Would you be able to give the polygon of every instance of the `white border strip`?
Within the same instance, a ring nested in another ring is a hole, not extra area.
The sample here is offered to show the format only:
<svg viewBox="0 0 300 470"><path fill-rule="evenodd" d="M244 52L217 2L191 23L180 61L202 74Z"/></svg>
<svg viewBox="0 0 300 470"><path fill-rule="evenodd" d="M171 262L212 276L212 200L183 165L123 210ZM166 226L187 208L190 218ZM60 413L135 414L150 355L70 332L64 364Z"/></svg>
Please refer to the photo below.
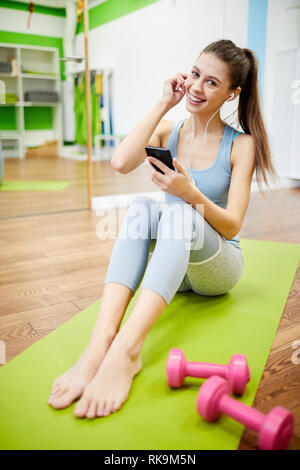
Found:
<svg viewBox="0 0 300 470"><path fill-rule="evenodd" d="M121 194L106 196L100 196L92 198L92 209L95 210L105 207L124 207L128 206L133 198L140 195L152 197L155 200L160 203L165 203L164 191L153 191L151 192L143 192L137 193ZM279 185L271 187L271 189L264 184L263 185L263 190L267 191L271 190L275 191L279 189L287 188L300 187L300 181L295 179L293 181L289 178L281 178ZM256 183L252 181L251 192L255 192L259 191L258 187Z"/></svg>
<svg viewBox="0 0 300 470"><path fill-rule="evenodd" d="M164 197L164 193L161 191L155 191L151 192L143 192L137 193L121 194L108 196L92 197L92 210L97 210L107 206L112 207L125 207L129 205L133 199L137 196L148 196L161 203L165 202Z"/></svg>

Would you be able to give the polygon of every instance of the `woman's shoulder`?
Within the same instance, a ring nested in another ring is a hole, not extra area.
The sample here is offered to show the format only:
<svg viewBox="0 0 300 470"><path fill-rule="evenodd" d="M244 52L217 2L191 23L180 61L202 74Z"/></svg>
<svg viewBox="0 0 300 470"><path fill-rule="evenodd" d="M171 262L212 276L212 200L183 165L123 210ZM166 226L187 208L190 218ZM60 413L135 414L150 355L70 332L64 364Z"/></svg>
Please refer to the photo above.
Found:
<svg viewBox="0 0 300 470"><path fill-rule="evenodd" d="M239 144L251 146L254 145L254 139L252 135L250 134L246 134L245 132L234 129L234 135L237 134L234 140L234 142L239 143L238 145L239 147Z"/></svg>
<svg viewBox="0 0 300 470"><path fill-rule="evenodd" d="M254 145L254 139L252 135L250 134L246 134L243 130L237 129L234 127L226 123L225 123L232 131L232 135L234 138L234 140L233 145L235 142L239 148L240 145L238 144L246 145L250 145L248 146Z"/></svg>
<svg viewBox="0 0 300 470"><path fill-rule="evenodd" d="M237 129L224 121L223 122L226 126L231 129L233 133L233 135L235 134L239 134L238 135L236 138L240 137L252 140L253 138L250 134L246 134L242 129Z"/></svg>
<svg viewBox="0 0 300 470"><path fill-rule="evenodd" d="M171 130L172 130L173 126L174 126L175 122L165 119L161 119L160 124L162 134L163 132L167 132Z"/></svg>

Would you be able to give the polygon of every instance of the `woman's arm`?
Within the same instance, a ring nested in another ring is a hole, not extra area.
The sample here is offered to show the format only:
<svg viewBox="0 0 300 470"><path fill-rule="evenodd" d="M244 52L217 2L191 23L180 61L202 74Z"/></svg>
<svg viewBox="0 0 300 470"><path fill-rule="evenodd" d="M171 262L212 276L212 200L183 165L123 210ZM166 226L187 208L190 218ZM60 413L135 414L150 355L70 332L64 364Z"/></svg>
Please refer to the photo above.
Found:
<svg viewBox="0 0 300 470"><path fill-rule="evenodd" d="M213 202L208 198L197 188L193 187L190 193L186 196L184 200L193 206L205 219L211 226L227 239L232 239L239 231L237 227L236 220L232 213L226 209L222 208Z"/></svg>
<svg viewBox="0 0 300 470"><path fill-rule="evenodd" d="M192 187L184 199L203 215L208 222L212 226L227 239L230 239L239 233L249 204L252 178L255 168L255 144L252 136L240 134L236 137L232 151L233 155L233 166L229 191L228 196L228 202L225 210L214 203L199 191L197 187ZM202 212L205 207L205 213Z"/></svg>
<svg viewBox="0 0 300 470"><path fill-rule="evenodd" d="M169 111L170 107L164 100L158 100L151 110L129 135L124 138L117 148L112 158L111 163L112 167L117 171L123 174L129 173L142 163L147 156L146 152L144 147L149 144L155 146L160 146L159 136L160 130L158 125L161 121L164 115ZM155 136L153 134L155 130Z"/></svg>
<svg viewBox="0 0 300 470"><path fill-rule="evenodd" d="M235 139L232 150L233 158L233 164L230 187L229 189L228 198L227 211L231 213L236 221L237 233L240 231L246 214L250 199L251 187L254 172L256 167L255 150L255 142L253 136L245 134L239 134Z"/></svg>

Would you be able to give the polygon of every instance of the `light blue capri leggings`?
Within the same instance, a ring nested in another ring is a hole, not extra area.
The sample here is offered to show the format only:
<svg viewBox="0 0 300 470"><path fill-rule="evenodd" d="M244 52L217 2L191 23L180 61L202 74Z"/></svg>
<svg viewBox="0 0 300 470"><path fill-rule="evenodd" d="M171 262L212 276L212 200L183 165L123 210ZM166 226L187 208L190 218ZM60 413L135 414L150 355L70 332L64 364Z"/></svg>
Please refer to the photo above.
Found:
<svg viewBox="0 0 300 470"><path fill-rule="evenodd" d="M185 201L168 203L162 208L160 203L149 197L140 195L132 200L124 218L113 249L104 284L111 282L124 284L135 293L141 282L141 288L151 289L161 295L168 305L176 292L192 290L196 293L208 296L224 294L232 288L239 280L243 272L244 260L241 250L226 241L204 218L198 211Z"/></svg>

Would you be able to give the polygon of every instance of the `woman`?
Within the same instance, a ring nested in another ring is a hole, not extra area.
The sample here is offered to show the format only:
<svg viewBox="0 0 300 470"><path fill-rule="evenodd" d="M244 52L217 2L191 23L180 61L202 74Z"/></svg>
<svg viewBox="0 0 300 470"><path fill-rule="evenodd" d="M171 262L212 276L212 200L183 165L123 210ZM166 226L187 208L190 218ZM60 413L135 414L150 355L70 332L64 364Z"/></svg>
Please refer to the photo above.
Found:
<svg viewBox="0 0 300 470"><path fill-rule="evenodd" d="M108 269L98 319L92 333L90 343L73 367L54 382L48 403L58 409L68 407L75 399L80 398L74 409L75 416L92 418L107 415L119 409L126 400L134 377L142 367L140 353L145 337L177 291L191 290L203 295L220 295L230 290L239 280L243 272L244 261L237 234L242 226L249 202L252 177L255 169L259 184L261 172L266 183L266 170L275 177L276 173L271 161L268 142L259 103L256 59L251 50L238 48L231 40L222 40L210 44L201 52L189 74L181 73L165 81L162 96L141 122L119 145L112 159L112 167L125 175L145 161L153 182L165 192L166 204L163 210L152 198L137 197L130 205L115 244ZM239 95L238 118L244 133L238 133L220 119L220 108L225 101L236 99ZM175 172L156 159L146 158L145 145L171 148ZM190 114L189 119L175 123L162 119L165 114L186 95L186 107ZM146 209L141 214L143 237L128 237L128 227L133 224L137 206ZM142 279L141 290L131 315L119 331L120 325L129 303ZM193 141L190 158L190 172L184 165L191 138ZM174 237L175 228L184 226L186 235ZM155 163L165 174L155 170L151 163ZM184 210L190 217L182 219Z"/></svg>

